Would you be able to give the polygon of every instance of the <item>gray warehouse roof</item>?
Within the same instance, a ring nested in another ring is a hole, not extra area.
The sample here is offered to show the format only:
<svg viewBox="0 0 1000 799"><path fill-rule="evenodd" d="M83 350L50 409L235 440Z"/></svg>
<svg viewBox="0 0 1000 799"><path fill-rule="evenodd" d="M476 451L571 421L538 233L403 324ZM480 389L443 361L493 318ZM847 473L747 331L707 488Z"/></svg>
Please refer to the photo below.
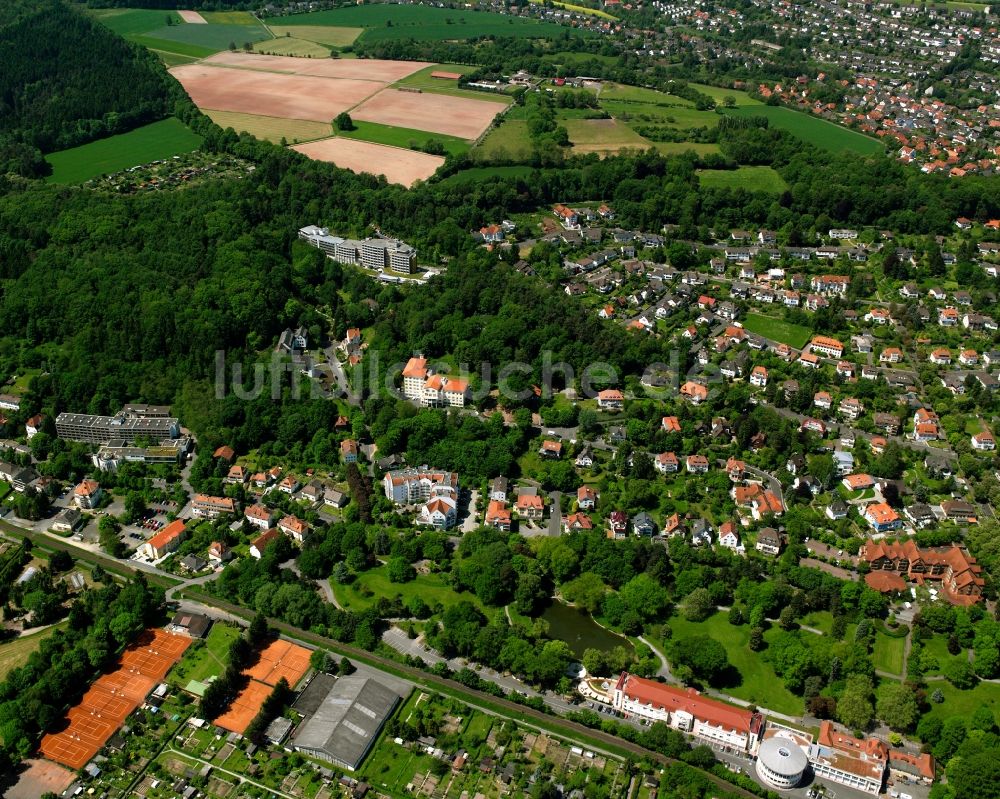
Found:
<svg viewBox="0 0 1000 799"><path fill-rule="evenodd" d="M396 692L374 679L356 675L339 678L311 717L301 725L294 738L294 747L321 752L352 769L357 767L400 698Z"/></svg>

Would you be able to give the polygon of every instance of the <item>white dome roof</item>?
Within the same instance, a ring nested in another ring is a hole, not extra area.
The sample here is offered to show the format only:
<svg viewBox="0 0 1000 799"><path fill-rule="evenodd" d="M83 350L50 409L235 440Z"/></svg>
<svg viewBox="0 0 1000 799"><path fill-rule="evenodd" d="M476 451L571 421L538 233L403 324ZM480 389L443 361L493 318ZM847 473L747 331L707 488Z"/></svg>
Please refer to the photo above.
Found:
<svg viewBox="0 0 1000 799"><path fill-rule="evenodd" d="M758 758L767 768L776 773L790 777L803 774L808 764L808 758L801 748L793 742L785 738L779 737L772 737L762 742L758 751Z"/></svg>

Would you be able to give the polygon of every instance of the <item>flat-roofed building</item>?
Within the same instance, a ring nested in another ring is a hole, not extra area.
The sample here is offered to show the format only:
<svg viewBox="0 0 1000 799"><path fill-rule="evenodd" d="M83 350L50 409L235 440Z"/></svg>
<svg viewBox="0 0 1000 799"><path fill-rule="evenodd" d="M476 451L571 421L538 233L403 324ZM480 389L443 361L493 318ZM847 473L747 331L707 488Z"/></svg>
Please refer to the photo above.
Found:
<svg viewBox="0 0 1000 799"><path fill-rule="evenodd" d="M118 439L130 444L138 438L149 438L158 440L179 438L180 428L178 419L167 416L144 416L128 410L124 410L113 416L71 413L60 413L56 419L56 430L59 437L64 439L99 444L105 444L113 440ZM161 406L125 406L144 408Z"/></svg>
<svg viewBox="0 0 1000 799"><path fill-rule="evenodd" d="M825 720L820 723L819 737L809 748L808 759L817 777L844 785L859 791L876 795L881 791L888 759L888 748L884 741L874 738L856 738L846 733L836 730L831 722Z"/></svg>
<svg viewBox="0 0 1000 799"><path fill-rule="evenodd" d="M335 678L320 673L310 683L295 703L295 709L308 713L308 717L299 727L292 739L292 744L295 750L337 765L350 771L356 770L376 740L383 726L402 698L394 689L375 679L359 674Z"/></svg>

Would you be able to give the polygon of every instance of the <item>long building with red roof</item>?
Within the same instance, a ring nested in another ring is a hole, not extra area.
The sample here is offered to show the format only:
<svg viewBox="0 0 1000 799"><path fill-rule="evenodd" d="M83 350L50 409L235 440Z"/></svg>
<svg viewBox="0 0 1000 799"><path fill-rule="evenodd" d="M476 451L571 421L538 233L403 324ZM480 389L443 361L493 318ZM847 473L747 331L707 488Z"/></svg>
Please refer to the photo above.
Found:
<svg viewBox="0 0 1000 799"><path fill-rule="evenodd" d="M970 605L980 601L984 584L981 568L974 557L957 545L940 548L919 548L911 538L902 542L870 541L863 546L859 554L860 560L868 564L872 573L885 571L894 573L917 582L928 579L940 580L943 596L955 605Z"/></svg>
<svg viewBox="0 0 1000 799"><path fill-rule="evenodd" d="M749 754L756 753L765 725L764 715L702 696L692 688L685 689L660 683L623 672L614 687L611 698L613 706L621 713L663 722L680 731L713 743L736 748Z"/></svg>

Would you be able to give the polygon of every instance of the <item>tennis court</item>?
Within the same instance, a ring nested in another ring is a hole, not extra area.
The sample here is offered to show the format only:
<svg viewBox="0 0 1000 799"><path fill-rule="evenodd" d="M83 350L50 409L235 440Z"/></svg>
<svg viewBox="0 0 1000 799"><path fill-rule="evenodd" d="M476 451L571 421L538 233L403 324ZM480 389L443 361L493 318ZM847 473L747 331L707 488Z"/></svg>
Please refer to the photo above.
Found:
<svg viewBox="0 0 1000 799"><path fill-rule="evenodd" d="M245 731L260 709L263 703L272 691L272 687L256 680L251 679L247 685L235 698L226 712L212 721L214 724L227 730L241 734Z"/></svg>
<svg viewBox="0 0 1000 799"><path fill-rule="evenodd" d="M307 649L283 640L278 639L273 641L259 653L259 660L251 667L244 672L248 677L274 687L283 676L293 689L309 669L311 652Z"/></svg>
<svg viewBox="0 0 1000 799"><path fill-rule="evenodd" d="M162 679L191 643L191 639L158 629L145 631L135 643L125 650L116 670L98 678L77 704L66 713L67 725L61 732L47 734L41 741L40 750L45 757L75 770L82 768L100 750L133 710L141 704L152 689Z"/></svg>

